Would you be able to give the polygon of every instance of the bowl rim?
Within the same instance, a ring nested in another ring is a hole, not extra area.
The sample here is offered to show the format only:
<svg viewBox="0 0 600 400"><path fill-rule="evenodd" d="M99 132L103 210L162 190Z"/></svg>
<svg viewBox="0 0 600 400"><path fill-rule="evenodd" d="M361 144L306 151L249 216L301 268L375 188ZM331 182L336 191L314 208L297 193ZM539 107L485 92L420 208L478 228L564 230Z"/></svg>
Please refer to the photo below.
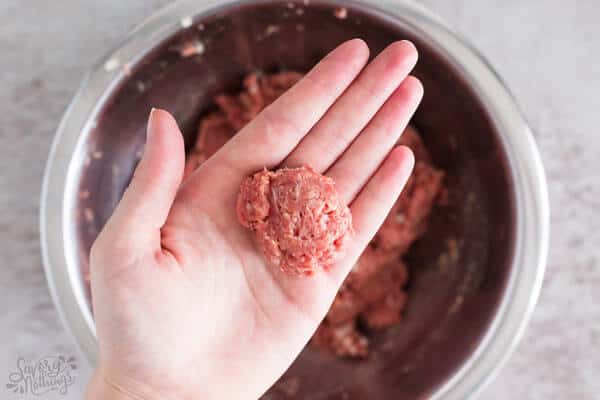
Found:
<svg viewBox="0 0 600 400"><path fill-rule="evenodd" d="M443 20L423 6L411 0L331 0L341 5L368 9L385 19L402 23L414 30L465 78L486 108L500 136L514 184L516 215L515 248L509 280L502 300L491 323L477 347L457 371L432 394L431 399L461 399L474 397L492 380L507 360L522 336L538 299L545 271L549 239L549 197L543 165L531 131L513 96L488 61L461 37L450 29ZM81 275L73 256L77 250L70 230L69 211L74 210L72 191L74 168L83 156L82 144L95 123L95 118L114 88L125 78L126 72L122 67L125 63L134 63L148 53L155 45L186 26L189 20L214 9L242 4L240 0L180 0L161 9L134 28L116 48L99 59L87 74L61 120L51 147L44 175L40 203L40 238L44 269L50 293L64 326L72 336L79 350L92 365L98 358L96 336L92 315L85 297ZM254 3L265 3L269 1L258 0Z"/></svg>

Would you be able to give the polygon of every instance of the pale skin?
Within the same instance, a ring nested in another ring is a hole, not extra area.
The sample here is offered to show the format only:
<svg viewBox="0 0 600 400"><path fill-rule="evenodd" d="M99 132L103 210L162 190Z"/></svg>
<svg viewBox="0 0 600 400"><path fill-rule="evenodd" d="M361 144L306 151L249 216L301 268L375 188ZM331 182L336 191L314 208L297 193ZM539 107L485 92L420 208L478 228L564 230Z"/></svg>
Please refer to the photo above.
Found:
<svg viewBox="0 0 600 400"><path fill-rule="evenodd" d="M91 250L91 283L94 313L99 345L99 363L87 391L87 399L257 399L284 373L309 340L326 313L346 275L385 218L411 173L415 161L409 148L394 146L420 101L424 90L418 80L409 75L417 60L417 51L408 41L394 42L367 65L370 51L363 41L356 39L344 43L330 53L298 83L264 111L182 183L185 154L182 136L173 117L164 110L153 110L149 116L145 153L125 194ZM343 258L334 266L309 278L288 275L265 264L249 232L236 221L235 204L241 180L264 167L297 166L305 164L334 179L341 198L351 207L355 232Z"/></svg>

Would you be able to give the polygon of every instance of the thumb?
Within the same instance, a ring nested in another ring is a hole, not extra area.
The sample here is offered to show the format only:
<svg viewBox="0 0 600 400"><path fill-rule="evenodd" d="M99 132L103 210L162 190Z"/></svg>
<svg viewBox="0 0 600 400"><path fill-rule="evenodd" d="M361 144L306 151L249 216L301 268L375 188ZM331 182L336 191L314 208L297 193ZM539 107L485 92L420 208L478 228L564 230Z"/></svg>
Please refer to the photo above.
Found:
<svg viewBox="0 0 600 400"><path fill-rule="evenodd" d="M149 117L147 129L147 139L142 158L135 170L131 181L116 209L102 232L113 240L135 241L136 246L145 246L152 244L160 245L160 228L164 225L182 180L185 154L183 137L172 115L164 110L152 109Z"/></svg>

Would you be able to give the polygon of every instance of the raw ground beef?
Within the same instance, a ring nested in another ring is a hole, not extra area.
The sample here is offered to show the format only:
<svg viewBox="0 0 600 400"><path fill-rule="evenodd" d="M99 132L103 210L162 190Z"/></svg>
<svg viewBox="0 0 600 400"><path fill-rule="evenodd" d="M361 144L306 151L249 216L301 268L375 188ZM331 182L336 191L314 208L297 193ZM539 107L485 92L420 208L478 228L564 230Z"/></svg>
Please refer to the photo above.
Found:
<svg viewBox="0 0 600 400"><path fill-rule="evenodd" d="M413 243L423 235L427 228L428 220L435 202L444 195L443 179L444 173L433 165L430 155L415 129L409 126L398 143L409 147L414 151L416 162L414 171L405 188L380 229L363 253L344 283L326 317L313 337L312 343L339 356L366 357L369 351L368 332L384 329L399 322L408 299L405 287L409 277L409 268L403 259ZM235 95L218 95L215 100L218 110L205 116L200 122L197 142L187 159L185 173L186 177L265 107L300 79L302 75L295 72L283 72L278 74L264 75L250 74L244 80L244 90Z"/></svg>
<svg viewBox="0 0 600 400"><path fill-rule="evenodd" d="M263 170L244 180L241 185L237 203L237 213L240 223L254 232L263 253L269 263L287 273L310 276L320 269L327 269L342 255L347 238L352 234L352 220L349 208L341 202L333 180L320 174L308 166L298 168L285 168L274 171Z"/></svg>
<svg viewBox="0 0 600 400"><path fill-rule="evenodd" d="M332 351L338 356L363 357L368 356L368 331L380 330L400 322L407 299L407 294L404 289L408 280L409 269L402 258L409 250L411 245L425 233L429 217L435 201L442 188L444 173L433 166L430 161L429 155L415 130L409 127L403 134L400 143L411 147L415 153L416 163L413 173L400 196L377 233L363 253L344 283L325 319L313 337L313 344Z"/></svg>

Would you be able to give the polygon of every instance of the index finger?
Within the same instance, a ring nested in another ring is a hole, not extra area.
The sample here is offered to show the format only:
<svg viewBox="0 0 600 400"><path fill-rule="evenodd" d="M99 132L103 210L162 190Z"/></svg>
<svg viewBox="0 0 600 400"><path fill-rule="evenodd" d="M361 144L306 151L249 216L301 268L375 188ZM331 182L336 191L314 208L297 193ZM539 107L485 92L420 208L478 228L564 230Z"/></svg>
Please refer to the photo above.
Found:
<svg viewBox="0 0 600 400"><path fill-rule="evenodd" d="M281 163L358 75L368 60L369 52L366 43L359 39L353 39L340 45L324 58L296 84L263 111L237 134L213 157L216 164L223 163L245 175L265 167L271 168Z"/></svg>

